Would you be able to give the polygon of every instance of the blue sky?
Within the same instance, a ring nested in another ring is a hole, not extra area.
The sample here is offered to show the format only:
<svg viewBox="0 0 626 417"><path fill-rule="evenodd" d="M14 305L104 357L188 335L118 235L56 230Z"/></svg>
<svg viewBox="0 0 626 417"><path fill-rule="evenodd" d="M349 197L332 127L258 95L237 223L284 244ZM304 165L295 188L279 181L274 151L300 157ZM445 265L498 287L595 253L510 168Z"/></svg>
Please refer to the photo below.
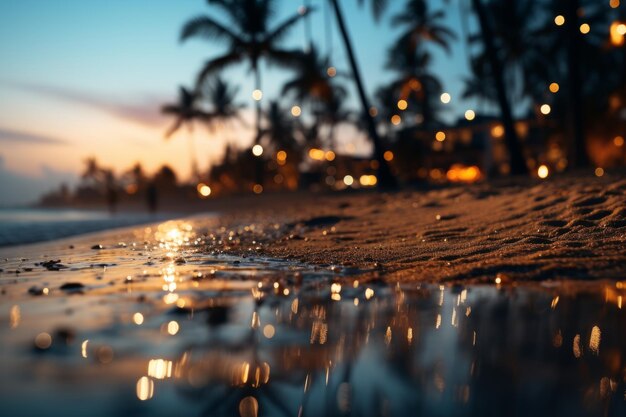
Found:
<svg viewBox="0 0 626 417"><path fill-rule="evenodd" d="M166 142L162 136L169 121L157 111L163 103L176 99L178 84L191 85L203 61L224 51L219 45L197 40L179 43L178 36L183 22L196 15L216 12L202 0L117 0L99 1L77 0L3 0L0 4L0 156L0 205L24 201L51 187L52 183L75 178L87 156L97 155L103 164L121 170L140 160L150 171L167 162L184 176L189 174L189 151L183 137ZM357 8L357 0L341 0L367 87L371 92L391 77L384 69L386 50L397 34L386 21L375 24L367 8ZM434 72L439 74L453 98L446 117L459 117L469 105L459 101L463 75L468 71L463 42L455 42L450 56L435 48ZM222 132L210 138L208 132L196 130L196 150L203 168L219 157L226 141L234 141L242 145L249 140L243 132ZM227 78L241 86L240 101L252 107L250 93L253 89L250 75L243 66L229 70ZM310 0L318 9L312 18L313 34L322 52L326 52L324 37L324 0ZM282 82L290 74L271 69L264 74L264 95L268 98L278 97ZM453 0L446 7L448 25L460 35L460 1L466 7L468 2ZM339 69L347 69L345 54L333 22L333 64ZM32 192L13 200L3 192L9 181L14 188L21 178L26 179ZM303 0L279 0L281 18L294 13ZM287 45L301 48L305 43L303 26L297 26L290 36ZM387 16L398 12L405 2L393 0ZM428 4L434 9L444 8L441 0L434 0ZM361 147L365 146L361 139L347 137ZM296 104L285 99L284 106Z"/></svg>

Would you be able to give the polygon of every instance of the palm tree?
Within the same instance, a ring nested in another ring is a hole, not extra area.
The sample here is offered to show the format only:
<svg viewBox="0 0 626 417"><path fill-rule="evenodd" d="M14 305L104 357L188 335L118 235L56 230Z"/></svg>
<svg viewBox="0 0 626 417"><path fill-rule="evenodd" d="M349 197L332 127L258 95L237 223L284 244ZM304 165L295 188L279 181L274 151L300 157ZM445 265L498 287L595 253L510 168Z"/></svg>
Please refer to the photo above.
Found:
<svg viewBox="0 0 626 417"><path fill-rule="evenodd" d="M359 67L356 61L352 45L345 23L342 11L337 0L328 0L332 6L347 54L350 65L357 90L362 109L362 113L367 125L367 129L374 148L374 157L378 164L378 183L380 187L385 188L394 187L396 182L392 175L387 162L383 156L385 150L376 128L376 124L370 112L370 103L365 91L361 76ZM373 0L380 4L373 9L382 11L381 5L384 5L385 1L377 0Z"/></svg>
<svg viewBox="0 0 626 417"><path fill-rule="evenodd" d="M228 124L231 120L235 119L244 125L245 123L241 116L240 111L245 105L236 103L235 101L239 88L232 85L217 75L216 77L204 83L202 87L202 97L209 106L206 116L206 120L210 129L212 129L217 126L223 126Z"/></svg>
<svg viewBox="0 0 626 417"><path fill-rule="evenodd" d="M491 79L494 85L501 114L502 122L505 132L505 142L509 152L510 162L510 172L514 175L528 174L528 169L525 162L517 132L514 125L514 121L505 85L504 77L504 67L494 41L494 34L490 17L481 0L472 0L473 7L478 17L482 40L484 45L485 53L489 63Z"/></svg>
<svg viewBox="0 0 626 417"><path fill-rule="evenodd" d="M292 160L296 160L300 150L299 145L295 137L295 123L289 112L282 108L277 101L271 101L266 116L268 126L260 131L259 142L265 145L264 147L276 152L280 150L286 151L289 155L293 155Z"/></svg>
<svg viewBox="0 0 626 417"><path fill-rule="evenodd" d="M423 126L428 130L437 120L437 113L440 108L439 97L443 89L441 82L437 76L428 70L433 56L422 47L412 47L410 42L403 40L403 36L389 52L387 68L399 74L391 83L390 86L395 96L389 100L396 100L389 103L395 111L397 100L401 99L406 100L409 104L407 111L421 114L423 118Z"/></svg>
<svg viewBox="0 0 626 417"><path fill-rule="evenodd" d="M261 75L259 65L261 58L265 59L270 63L285 65L290 64L297 60L298 55L292 51L281 49L279 44L298 21L310 11L306 9L300 14L296 14L269 29L275 14L276 4L275 0L208 0L208 3L214 5L223 11L228 19L228 24L223 24L210 16L201 16L191 19L183 26L181 34L181 42L191 38L202 38L227 42L228 50L223 55L210 59L205 63L198 76L198 85L202 84L206 77L231 65L247 60L255 78L255 89L261 90ZM256 108L256 129L258 142L261 129L261 104L257 99Z"/></svg>
<svg viewBox="0 0 626 417"><path fill-rule="evenodd" d="M179 90L179 99L177 104L167 104L162 107L162 113L167 114L174 115L176 118L173 126L165 134L166 139L170 138L174 133L184 126L188 128L188 141L191 158L192 172L195 178L199 178L198 168L193 141L193 125L194 121L199 119L205 121L209 120L209 114L199 108L199 102L201 97L198 92L188 90L187 88L181 86Z"/></svg>
<svg viewBox="0 0 626 417"><path fill-rule="evenodd" d="M282 91L282 95L293 93L296 99L300 102L311 101L313 105L328 101L332 98L334 88L344 90L338 86L331 86L330 78L327 73L330 63L329 59L321 57L318 53L316 48L313 46L306 52L300 54L300 58L295 65L295 77L285 82Z"/></svg>
<svg viewBox="0 0 626 417"><path fill-rule="evenodd" d="M426 0L409 0L406 5L406 8L392 18L393 27L400 26L404 28L396 44L402 44L409 50L415 50L421 43L430 42L437 44L447 52L450 52L450 42L456 39L456 35L442 23L446 13L441 10L430 13Z"/></svg>

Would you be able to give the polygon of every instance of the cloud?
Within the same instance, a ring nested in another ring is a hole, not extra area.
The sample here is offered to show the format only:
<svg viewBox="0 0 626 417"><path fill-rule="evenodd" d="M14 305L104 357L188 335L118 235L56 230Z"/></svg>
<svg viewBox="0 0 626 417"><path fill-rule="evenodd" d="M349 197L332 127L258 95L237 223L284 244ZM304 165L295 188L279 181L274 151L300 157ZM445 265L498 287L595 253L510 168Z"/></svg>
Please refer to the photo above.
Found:
<svg viewBox="0 0 626 417"><path fill-rule="evenodd" d="M36 202L41 195L57 188L63 183L73 185L79 180L75 173L59 171L43 165L38 176L27 176L7 169L4 162L4 157L0 154L0 207L7 206L17 206Z"/></svg>
<svg viewBox="0 0 626 417"><path fill-rule="evenodd" d="M15 142L56 145L64 145L68 143L64 140L53 137L30 132L19 131L0 127L0 142Z"/></svg>
<svg viewBox="0 0 626 417"><path fill-rule="evenodd" d="M123 103L101 95L61 87L30 83L7 83L11 87L59 100L87 106L107 113L116 117L134 122L149 127L159 127L163 125L165 119L160 110L160 105L166 100L144 95L141 99L133 103Z"/></svg>

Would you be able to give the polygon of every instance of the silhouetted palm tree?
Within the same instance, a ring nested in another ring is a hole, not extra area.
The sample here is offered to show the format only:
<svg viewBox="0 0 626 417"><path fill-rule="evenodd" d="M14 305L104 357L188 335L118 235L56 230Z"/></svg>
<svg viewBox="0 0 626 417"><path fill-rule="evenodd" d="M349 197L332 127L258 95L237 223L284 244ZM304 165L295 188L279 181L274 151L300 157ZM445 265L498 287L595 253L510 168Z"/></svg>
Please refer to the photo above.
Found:
<svg viewBox="0 0 626 417"><path fill-rule="evenodd" d="M328 58L324 58L319 55L316 48L313 45L308 52L302 53L294 67L295 71L295 76L284 83L282 94L293 94L299 102L311 101L315 104L331 100L333 93L333 88L342 89L340 86L331 86L330 78L326 72L330 65Z"/></svg>
<svg viewBox="0 0 626 417"><path fill-rule="evenodd" d="M489 62L490 72L491 77L487 80L494 83L494 89L497 94L498 103L505 132L505 142L509 152L510 160L510 171L512 175L528 174L528 169L523 156L520 142L514 125L514 121L510 104L505 85L504 67L494 41L494 34L492 26L492 19L481 0L472 0L473 7L478 17L481 35L485 51L486 56Z"/></svg>
<svg viewBox="0 0 626 417"><path fill-rule="evenodd" d="M352 45L345 23L342 11L337 0L328 0L333 9L346 51L354 80L356 85L359 98L361 104L363 117L367 125L367 129L374 148L374 157L378 164L378 183L380 187L387 188L395 186L395 180L387 163L383 156L385 150L376 129L376 124L373 117L370 113L370 103L363 84L360 73L360 69L356 61ZM382 11L382 6L387 2L378 0L378 5L373 7L377 15Z"/></svg>
<svg viewBox="0 0 626 417"><path fill-rule="evenodd" d="M438 120L437 113L440 108L439 98L443 89L441 82L437 76L429 71L430 64L432 59L431 54L422 47L411 47L409 43L400 40L389 52L387 68L398 73L398 77L393 80L390 85L394 93L395 102L389 102L393 107L393 114L397 113L396 103L400 99L406 100L408 104L407 111L412 114L420 114L423 118L423 126L428 129Z"/></svg>
<svg viewBox="0 0 626 417"><path fill-rule="evenodd" d="M200 94L194 91L191 91L182 86L179 88L179 99L177 104L167 104L162 107L162 113L176 116L174 124L165 134L166 140L182 127L186 126L188 130L188 140L190 151L192 168L192 172L196 180L199 176L198 168L193 141L193 123L197 120L207 121L209 117L208 113L199 108Z"/></svg>
<svg viewBox="0 0 626 417"><path fill-rule="evenodd" d="M315 111L315 115L320 124L326 125L328 128L328 134L326 140L328 148L335 149L336 145L335 134L336 127L345 123L355 123L354 112L350 109L346 107L346 100L347 94L344 90L334 86L333 88L331 97L327 100L323 102L321 106Z"/></svg>
<svg viewBox="0 0 626 417"><path fill-rule="evenodd" d="M457 38L454 32L444 25L443 20L446 14L442 10L431 12L428 8L428 2L425 0L409 0L404 10L392 17L392 23L394 27L398 26L402 27L402 32L396 44L401 44L410 50L415 50L418 46L427 42L435 43L448 52L450 52L450 42Z"/></svg>
<svg viewBox="0 0 626 417"><path fill-rule="evenodd" d="M206 116L206 120L210 129L212 129L218 125L226 125L231 121L235 119L244 125L245 123L241 116L240 111L245 105L236 103L236 98L239 88L230 84L219 76L218 76L204 83L202 87L202 97L205 104L209 106Z"/></svg>
<svg viewBox="0 0 626 417"><path fill-rule="evenodd" d="M210 16L199 16L188 21L183 27L180 40L184 41L192 37L223 41L229 46L225 54L208 60L200 71L198 78L198 84L202 83L207 76L219 71L228 66L247 60L255 77L255 88L261 90L261 75L259 65L260 59L265 59L270 63L283 64L292 64L300 56L296 53L280 48L279 44L300 18L310 11L305 9L301 14L294 15L271 28L270 25L275 16L276 0L208 0L208 3L214 5L223 11L228 19L228 24L223 24ZM261 129L261 103L257 100L256 109L256 118L257 142Z"/></svg>
<svg viewBox="0 0 626 417"><path fill-rule="evenodd" d="M295 136L295 122L289 112L282 108L277 101L271 101L266 115L267 127L262 129L260 133L259 142L265 145L264 148L276 152L282 149L295 158L300 152L300 148Z"/></svg>

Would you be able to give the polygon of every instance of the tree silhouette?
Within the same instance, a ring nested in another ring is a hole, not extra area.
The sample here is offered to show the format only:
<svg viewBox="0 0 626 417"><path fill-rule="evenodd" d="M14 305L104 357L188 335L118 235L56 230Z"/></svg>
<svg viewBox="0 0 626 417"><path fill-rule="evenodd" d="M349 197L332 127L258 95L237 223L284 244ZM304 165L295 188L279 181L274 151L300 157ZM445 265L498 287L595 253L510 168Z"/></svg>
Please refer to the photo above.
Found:
<svg viewBox="0 0 626 417"><path fill-rule="evenodd" d="M192 171L196 179L199 178L199 175L192 135L193 131L193 124L195 120L199 120L208 121L209 114L199 108L200 94L189 90L182 86L179 88L179 99L177 104L167 104L162 107L162 113L176 116L174 124L165 134L166 139L171 137L177 131L182 127L186 126L188 130L188 137L192 167Z"/></svg>
<svg viewBox="0 0 626 417"><path fill-rule="evenodd" d="M259 64L261 59L266 59L270 64L291 65L301 56L293 51L281 49L279 44L293 27L310 10L305 10L301 13L294 15L269 29L275 16L276 2L272 0L208 0L208 3L216 6L228 17L228 24L223 24L210 16L201 16L191 19L183 26L180 38L182 42L190 38L201 38L222 41L227 44L228 49L223 55L210 59L205 63L198 76L199 86L210 75L223 69L247 59L255 78L255 88L260 91L262 87ZM261 131L261 102L257 99L256 108L256 120L257 142Z"/></svg>
<svg viewBox="0 0 626 417"><path fill-rule="evenodd" d="M378 181L379 187L386 188L395 186L396 182L391 173L389 166L383 156L385 150L376 128L376 124L373 117L370 113L370 103L365 91L364 85L362 81L360 69L357 63L350 38L345 24L345 20L342 12L337 0L328 0L332 6L346 51L354 80L356 85L363 116L367 126L367 130L373 145L374 151L374 158L378 163ZM374 7L374 10L380 13L385 2L378 1L379 5Z"/></svg>
<svg viewBox="0 0 626 417"><path fill-rule="evenodd" d="M505 132L505 142L509 152L510 162L510 173L514 175L520 175L529 173L526 165L518 135L515 128L510 104L505 85L505 81L504 68L494 41L494 35L492 27L492 20L488 14L487 10L481 0L472 0L473 7L478 17L481 36L485 50L486 56L489 62L490 73L491 77L487 81L493 82Z"/></svg>

